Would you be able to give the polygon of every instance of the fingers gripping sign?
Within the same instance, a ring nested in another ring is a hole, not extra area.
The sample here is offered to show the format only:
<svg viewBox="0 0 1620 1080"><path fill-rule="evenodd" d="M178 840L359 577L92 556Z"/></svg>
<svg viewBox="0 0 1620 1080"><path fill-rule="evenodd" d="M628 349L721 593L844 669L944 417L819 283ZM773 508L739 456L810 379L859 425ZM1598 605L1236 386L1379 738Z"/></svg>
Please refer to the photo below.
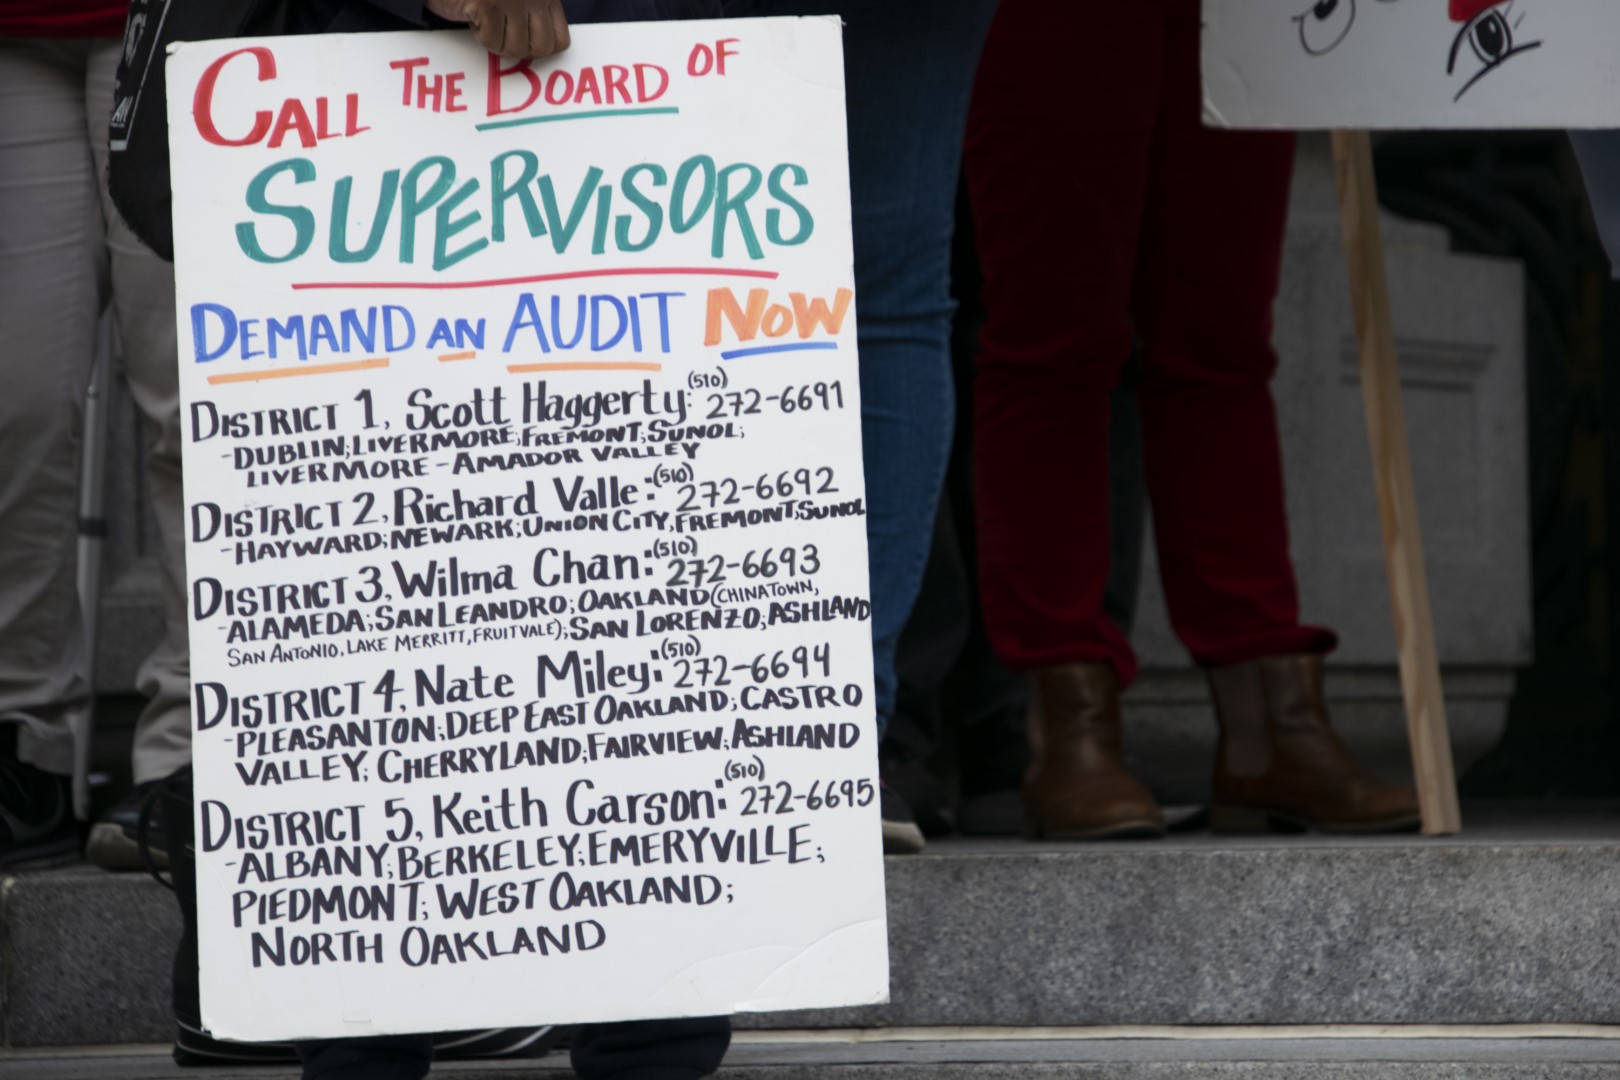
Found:
<svg viewBox="0 0 1620 1080"><path fill-rule="evenodd" d="M451 21L466 23L477 41L491 52L509 58L543 58L564 51L570 45L570 36L562 0L426 0L429 12Z"/></svg>

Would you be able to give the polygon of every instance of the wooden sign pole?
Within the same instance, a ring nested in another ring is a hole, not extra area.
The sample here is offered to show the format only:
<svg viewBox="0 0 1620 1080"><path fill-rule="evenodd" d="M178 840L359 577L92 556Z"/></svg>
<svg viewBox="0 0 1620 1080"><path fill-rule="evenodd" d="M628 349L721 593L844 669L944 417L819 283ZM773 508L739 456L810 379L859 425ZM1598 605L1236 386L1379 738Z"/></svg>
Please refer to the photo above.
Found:
<svg viewBox="0 0 1620 1080"><path fill-rule="evenodd" d="M1428 836L1458 833L1461 821L1420 531L1391 316L1370 137L1366 131L1336 131L1332 138L1351 291L1360 350L1360 372L1398 650L1399 666L1423 830Z"/></svg>

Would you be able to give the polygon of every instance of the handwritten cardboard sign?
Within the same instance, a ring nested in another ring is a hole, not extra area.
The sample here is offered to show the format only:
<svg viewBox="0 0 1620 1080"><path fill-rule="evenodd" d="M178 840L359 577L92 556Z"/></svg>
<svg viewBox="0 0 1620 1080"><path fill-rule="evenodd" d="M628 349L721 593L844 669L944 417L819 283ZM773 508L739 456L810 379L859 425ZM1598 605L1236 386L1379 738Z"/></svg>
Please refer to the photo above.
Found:
<svg viewBox="0 0 1620 1080"><path fill-rule="evenodd" d="M876 1003L887 988L840 26L835 18L581 27L562 57L521 64L486 55L463 33L351 35L184 44L168 58L188 518L203 1021L220 1037L267 1040Z"/></svg>
<svg viewBox="0 0 1620 1080"><path fill-rule="evenodd" d="M1213 125L1243 128L1491 128L1620 126L1620 61L1615 60L1615 43L1620 40L1620 5L1603 0L1204 0L1203 70L1206 120Z"/></svg>

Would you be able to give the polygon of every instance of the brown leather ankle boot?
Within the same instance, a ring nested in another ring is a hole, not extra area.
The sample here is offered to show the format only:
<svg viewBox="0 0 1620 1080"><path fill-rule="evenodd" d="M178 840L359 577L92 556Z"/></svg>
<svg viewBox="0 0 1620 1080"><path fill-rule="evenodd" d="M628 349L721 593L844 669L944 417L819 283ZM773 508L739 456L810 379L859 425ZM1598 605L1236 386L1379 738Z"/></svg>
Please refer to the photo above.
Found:
<svg viewBox="0 0 1620 1080"><path fill-rule="evenodd" d="M1323 661L1318 654L1270 657L1208 671L1220 728L1210 825L1215 832L1253 832L1288 826L1344 833L1392 831L1414 827L1421 821L1416 796L1412 788L1391 786L1375 779L1358 763L1330 726L1322 691Z"/></svg>
<svg viewBox="0 0 1620 1080"><path fill-rule="evenodd" d="M1117 679L1110 664L1076 663L1039 671L1035 676L1028 725L1030 763L1023 782L1026 834L1032 838L1083 839L1159 836L1164 832L1163 816L1150 791L1127 772L1121 757L1121 729Z"/></svg>

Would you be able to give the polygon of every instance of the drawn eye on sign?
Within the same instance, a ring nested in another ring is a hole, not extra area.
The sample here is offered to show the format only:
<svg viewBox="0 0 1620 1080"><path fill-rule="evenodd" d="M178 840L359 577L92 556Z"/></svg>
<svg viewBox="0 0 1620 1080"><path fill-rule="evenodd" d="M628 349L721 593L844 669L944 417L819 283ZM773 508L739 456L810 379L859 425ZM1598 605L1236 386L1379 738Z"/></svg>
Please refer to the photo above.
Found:
<svg viewBox="0 0 1620 1080"><path fill-rule="evenodd" d="M1293 20L1297 25L1301 45L1308 54L1318 56L1332 52L1349 35L1357 16L1357 0L1318 0L1310 8L1294 16ZM1376 0L1380 3L1394 3L1398 0Z"/></svg>
<svg viewBox="0 0 1620 1080"><path fill-rule="evenodd" d="M1449 18L1460 27L1449 50L1446 65L1447 76L1463 81L1452 100L1460 100L1474 85L1515 55L1541 47L1542 41L1524 41L1521 29L1527 15L1515 12L1521 0L1448 0ZM1293 16L1302 48L1310 56L1324 56L1336 50L1351 34L1358 15L1358 0L1317 0L1309 8ZM1401 0L1372 0L1377 4L1393 5Z"/></svg>
<svg viewBox="0 0 1620 1080"><path fill-rule="evenodd" d="M1319 0L1311 8L1293 17L1293 21L1297 24L1301 45L1309 55L1324 55L1337 47L1349 33L1355 21L1356 11L1355 0Z"/></svg>
<svg viewBox="0 0 1620 1080"><path fill-rule="evenodd" d="M1541 47L1542 41L1520 41L1519 30L1527 15L1515 13L1519 0L1451 0L1450 10L1453 21L1462 25L1452 46L1447 65L1448 76L1467 77L1453 99L1458 101L1473 85L1514 56Z"/></svg>

